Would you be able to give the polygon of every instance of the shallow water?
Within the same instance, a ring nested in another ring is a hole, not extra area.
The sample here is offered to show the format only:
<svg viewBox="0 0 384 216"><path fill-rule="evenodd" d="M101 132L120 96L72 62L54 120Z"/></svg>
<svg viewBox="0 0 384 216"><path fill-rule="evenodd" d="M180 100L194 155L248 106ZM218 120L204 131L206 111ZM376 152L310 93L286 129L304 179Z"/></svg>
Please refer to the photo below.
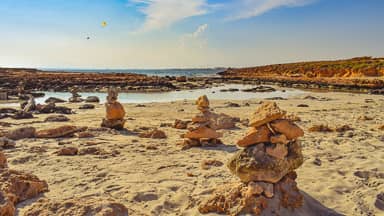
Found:
<svg viewBox="0 0 384 216"><path fill-rule="evenodd" d="M244 85L231 84L222 86L204 89L190 90L175 91L169 92L147 93L119 93L119 101L122 103L140 103L163 102L167 102L185 100L194 100L202 95L207 95L209 99L214 100L243 100L259 98L281 97L285 98L293 96L304 93L305 92L300 90L294 89L288 89L284 92L280 90L273 92L260 93L244 92L240 91L234 92L222 92L219 90L232 88L243 89L257 87L253 85ZM45 97L36 99L36 103L44 103L45 100L50 97L55 97L67 100L72 95L68 92L45 92ZM106 93L92 92L81 92L82 98L85 98L89 96L98 96L103 104L107 95Z"/></svg>

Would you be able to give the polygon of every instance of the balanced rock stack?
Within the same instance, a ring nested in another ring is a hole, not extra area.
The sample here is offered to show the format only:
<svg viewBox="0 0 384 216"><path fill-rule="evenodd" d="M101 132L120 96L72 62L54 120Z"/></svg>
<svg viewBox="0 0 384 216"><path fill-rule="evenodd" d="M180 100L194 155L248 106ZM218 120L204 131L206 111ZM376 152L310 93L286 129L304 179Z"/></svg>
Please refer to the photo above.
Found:
<svg viewBox="0 0 384 216"><path fill-rule="evenodd" d="M227 165L231 172L239 178L241 182L224 185L216 190L213 196L206 202L201 205L199 209L201 213L209 213L211 212L224 213L232 215L249 214L258 215L289 215L303 205L303 197L300 193L295 181L297 176L294 170L301 166L303 162L303 156L301 152L301 146L297 138L303 136L304 132L299 127L289 120L285 119L286 112L282 110L274 102L264 102L256 111L250 122L250 129L246 136L236 143L241 147L245 147L231 158Z"/></svg>
<svg viewBox="0 0 384 216"><path fill-rule="evenodd" d="M205 95L198 98L197 102L196 100L197 109L201 112L195 116L192 120L193 125L189 128L187 133L183 135L184 140L183 147L187 148L195 146L205 146L221 144L222 143L219 139L223 134L216 132L217 128L215 114L210 111L208 98Z"/></svg>
<svg viewBox="0 0 384 216"><path fill-rule="evenodd" d="M125 111L123 106L122 105L122 104L117 101L118 97L118 93L116 89L111 87L108 91L107 101L105 105L106 107L106 118L103 119L101 126L118 130L123 130L124 126L126 120L124 119L125 115Z"/></svg>
<svg viewBox="0 0 384 216"><path fill-rule="evenodd" d="M78 89L77 87L73 87L72 89L71 87L70 93L73 95L71 96L73 97L69 98L69 102L74 103L78 103L83 101L83 99L82 99L80 94L78 94Z"/></svg>

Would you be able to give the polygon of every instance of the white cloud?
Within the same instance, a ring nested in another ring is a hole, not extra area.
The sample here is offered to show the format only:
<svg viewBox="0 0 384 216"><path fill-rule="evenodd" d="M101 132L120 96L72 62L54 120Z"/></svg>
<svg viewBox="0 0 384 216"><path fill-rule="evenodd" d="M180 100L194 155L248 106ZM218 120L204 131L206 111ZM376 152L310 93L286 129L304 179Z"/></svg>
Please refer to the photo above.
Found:
<svg viewBox="0 0 384 216"><path fill-rule="evenodd" d="M281 7L297 7L306 5L311 3L315 1L316 0L240 0L242 1L237 0L233 3L232 7L237 8L235 14L229 17L230 20L244 19L261 15L271 10Z"/></svg>
<svg viewBox="0 0 384 216"><path fill-rule="evenodd" d="M183 48L189 47L198 48L203 48L206 44L207 46L207 42L206 38L203 37L204 32L207 30L208 26L208 24L203 24L199 26L198 27L194 32L183 35L180 40L180 46Z"/></svg>
<svg viewBox="0 0 384 216"><path fill-rule="evenodd" d="M139 10L146 16L145 22L139 31L149 31L163 28L171 25L181 20L191 17L196 16L203 15L207 13L207 6L206 0L130 0L130 2L143 7Z"/></svg>

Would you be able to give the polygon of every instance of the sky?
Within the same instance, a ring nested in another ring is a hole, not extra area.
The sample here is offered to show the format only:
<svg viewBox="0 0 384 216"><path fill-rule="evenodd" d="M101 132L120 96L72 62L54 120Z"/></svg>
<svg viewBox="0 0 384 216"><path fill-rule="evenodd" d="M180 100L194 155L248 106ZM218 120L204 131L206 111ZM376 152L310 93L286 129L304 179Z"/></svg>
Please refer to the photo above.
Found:
<svg viewBox="0 0 384 216"><path fill-rule="evenodd" d="M224 67L242 67L291 62L317 60L340 59L361 56L384 56L384 0L378 0L0 0L0 67L69 68L114 69L191 68ZM105 20L108 26L101 26Z"/></svg>

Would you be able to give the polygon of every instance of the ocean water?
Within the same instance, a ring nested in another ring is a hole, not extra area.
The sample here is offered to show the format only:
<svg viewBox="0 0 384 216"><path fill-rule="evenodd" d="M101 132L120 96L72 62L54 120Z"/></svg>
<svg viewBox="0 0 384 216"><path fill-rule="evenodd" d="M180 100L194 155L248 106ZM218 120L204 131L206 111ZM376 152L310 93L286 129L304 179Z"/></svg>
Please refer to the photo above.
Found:
<svg viewBox="0 0 384 216"><path fill-rule="evenodd" d="M123 103L143 103L162 102L166 102L188 100L196 100L199 96L203 95L207 95L210 100L226 100L230 101L235 100L262 99L273 97L281 97L285 98L299 95L305 93L304 91L296 89L287 89L284 91L279 90L274 92L257 93L237 91L235 92L221 92L222 89L236 88L240 90L243 89L256 87L256 85L248 85L230 84L205 89L189 90L175 91L169 92L147 93L119 93L119 101ZM40 98L36 98L36 102L43 104L46 99L50 97L55 97L67 100L71 97L71 94L67 92L45 92L45 97ZM102 103L104 103L107 95L106 93L94 92L80 92L79 94L84 98L91 96L95 96L99 97Z"/></svg>
<svg viewBox="0 0 384 216"><path fill-rule="evenodd" d="M190 77L213 76L217 76L217 73L220 72L225 71L225 68L218 68L196 69L75 69L55 68L38 68L42 70L53 71L75 72L86 73L94 72L99 73L129 73L142 74L152 76L186 76Z"/></svg>

